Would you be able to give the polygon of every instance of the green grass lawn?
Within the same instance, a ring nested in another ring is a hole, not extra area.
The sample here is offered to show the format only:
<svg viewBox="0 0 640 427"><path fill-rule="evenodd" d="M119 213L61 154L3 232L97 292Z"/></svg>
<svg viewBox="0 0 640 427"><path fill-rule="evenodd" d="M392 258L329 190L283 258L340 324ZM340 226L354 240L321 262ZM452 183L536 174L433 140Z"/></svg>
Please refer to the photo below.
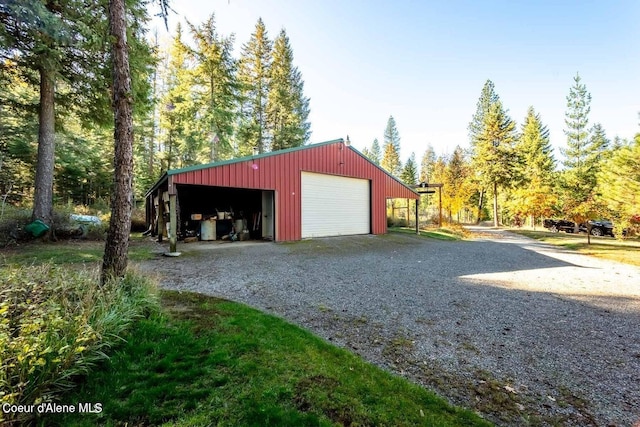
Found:
<svg viewBox="0 0 640 427"><path fill-rule="evenodd" d="M165 291L161 294L163 312L137 321L119 346L110 350L108 362L98 365L86 378L77 378L77 386L54 402L77 407L81 403L101 403L101 413L42 415L37 425L80 426L141 426L160 425L183 426L236 425L312 426L348 425L431 426L486 426L491 424L470 411L454 407L428 390L374 366L348 351L333 346L303 329L244 305L197 294ZM0 250L0 263L23 266L51 263L72 266L102 261L103 242L68 241L51 243L32 243ZM133 240L130 249L131 258L136 261L153 257L151 247L141 240Z"/></svg>
<svg viewBox="0 0 640 427"><path fill-rule="evenodd" d="M436 228L432 229L419 229L419 236L424 237L431 238L439 240L461 240L464 236L462 229L460 231L446 228ZM415 229L416 228L402 227L389 227L388 231L400 233L417 235Z"/></svg>
<svg viewBox="0 0 640 427"><path fill-rule="evenodd" d="M55 242L46 242L34 241L16 246L0 249L0 264L27 265L37 265L45 263L62 264L98 263L102 261L105 243L101 241L81 240L66 240ZM132 238L129 249L129 260L136 261L150 259L154 256L144 242L139 238Z"/></svg>
<svg viewBox="0 0 640 427"><path fill-rule="evenodd" d="M110 362L96 370L60 403L97 402L103 404L100 414L75 414L44 419L45 425L83 426L104 425L243 426L264 425L287 426L374 425L405 426L485 426L490 424L469 411L455 408L427 390L366 363L359 357L329 344L306 331L277 318L239 304L191 293L163 292L162 301L166 314L141 321L111 357Z"/></svg>
<svg viewBox="0 0 640 427"><path fill-rule="evenodd" d="M587 236L583 234L553 233L546 231L538 231L515 229L509 231L539 240L554 245L559 246L585 254L600 258L612 260L638 266L640 266L640 240L636 239L623 240L619 240L609 237L591 237L591 244L587 244Z"/></svg>

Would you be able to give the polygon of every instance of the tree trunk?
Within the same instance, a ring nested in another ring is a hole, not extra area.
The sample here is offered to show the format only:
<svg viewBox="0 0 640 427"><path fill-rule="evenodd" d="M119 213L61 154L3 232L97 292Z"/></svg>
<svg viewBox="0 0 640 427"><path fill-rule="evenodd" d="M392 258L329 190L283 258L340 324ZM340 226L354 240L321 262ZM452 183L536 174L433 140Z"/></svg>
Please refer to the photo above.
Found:
<svg viewBox="0 0 640 427"><path fill-rule="evenodd" d="M483 187L480 191L479 201L478 206L478 212L476 224L479 224L481 221L482 215L482 211L484 195L484 189Z"/></svg>
<svg viewBox="0 0 640 427"><path fill-rule="evenodd" d="M131 89L131 82L126 34L126 25L125 4L124 0L110 0L109 7L110 30L113 40L112 49L113 71L113 105L115 125L114 136L114 186L111 198L111 213L110 224L106 242L101 275L101 284L111 278L118 278L123 277L126 271L128 259L128 251L132 205L133 146L132 98Z"/></svg>
<svg viewBox="0 0 640 427"><path fill-rule="evenodd" d="M493 184L493 206L494 214L493 212L494 222L494 227L498 227L499 223L498 218L498 212L497 191L497 184L495 181Z"/></svg>
<svg viewBox="0 0 640 427"><path fill-rule="evenodd" d="M39 72L40 76L40 90L39 123L38 144L37 161L35 181L34 204L32 216L32 220L40 219L48 225L52 225L53 207L53 179L55 159L55 122L54 99L55 90L54 88L55 80L54 71L41 68Z"/></svg>

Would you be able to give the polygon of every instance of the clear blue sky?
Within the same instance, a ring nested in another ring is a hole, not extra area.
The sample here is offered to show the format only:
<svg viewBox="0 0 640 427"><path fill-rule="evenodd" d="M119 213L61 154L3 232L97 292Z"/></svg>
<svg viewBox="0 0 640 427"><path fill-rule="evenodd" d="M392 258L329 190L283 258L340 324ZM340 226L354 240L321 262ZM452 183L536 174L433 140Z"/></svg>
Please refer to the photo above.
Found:
<svg viewBox="0 0 640 427"><path fill-rule="evenodd" d="M261 16L272 39L285 27L294 51L294 61L302 73L306 94L310 99L311 143L349 136L354 146L359 149L370 146L375 137L381 141L388 116L394 115L401 138L401 157L403 161L414 151L419 162L427 144L431 144L438 154L451 153L456 145L468 147L467 127L485 81L491 78L503 103L520 128L529 105L534 107L550 130L552 143L556 149L566 144L564 118L567 94L578 71L592 96L590 123L601 122L609 138L631 138L639 131L640 93L640 1L542 0L458 1L302 0L173 0L172 6L178 14L169 15L169 30L173 32L178 21L199 24L214 12L220 34L236 36L236 56L254 30L257 19ZM162 25L158 26L160 36L166 33Z"/></svg>

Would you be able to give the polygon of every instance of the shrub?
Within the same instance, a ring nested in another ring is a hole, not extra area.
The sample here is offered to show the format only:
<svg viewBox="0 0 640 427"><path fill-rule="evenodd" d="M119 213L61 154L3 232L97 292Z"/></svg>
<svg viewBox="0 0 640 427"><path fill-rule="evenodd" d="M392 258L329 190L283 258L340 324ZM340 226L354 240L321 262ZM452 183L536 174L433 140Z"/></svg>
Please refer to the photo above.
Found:
<svg viewBox="0 0 640 427"><path fill-rule="evenodd" d="M387 217L387 226L390 227L407 227L408 225L408 221L404 218L395 218Z"/></svg>
<svg viewBox="0 0 640 427"><path fill-rule="evenodd" d="M3 247L10 243L20 241L27 237L22 231L23 227L31 221L31 210L22 208L17 208L10 205L4 205L2 213L2 217L0 217L0 247Z"/></svg>
<svg viewBox="0 0 640 427"><path fill-rule="evenodd" d="M131 273L122 280L102 286L98 286L97 271L75 270L49 265L24 267L5 267L0 270L0 274L3 278L0 284L0 405L5 404L29 405L52 401L57 394L73 386L73 382L76 377L87 374L96 363L106 358L105 351L121 340L121 336L137 317L148 314L159 307L152 285L140 276ZM3 414L0 410L0 423L23 422L27 421L36 414Z"/></svg>
<svg viewBox="0 0 640 427"><path fill-rule="evenodd" d="M138 208L134 208L132 212L131 225L131 232L143 232L147 230L146 218L146 214L144 209Z"/></svg>

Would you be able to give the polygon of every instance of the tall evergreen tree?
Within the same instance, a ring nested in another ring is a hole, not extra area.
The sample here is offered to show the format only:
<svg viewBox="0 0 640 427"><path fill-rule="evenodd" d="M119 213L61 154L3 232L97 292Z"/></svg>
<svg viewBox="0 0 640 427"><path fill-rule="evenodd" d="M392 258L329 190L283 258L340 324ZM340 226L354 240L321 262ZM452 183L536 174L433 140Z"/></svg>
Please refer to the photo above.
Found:
<svg viewBox="0 0 640 427"><path fill-rule="evenodd" d="M535 111L533 107L529 108L522 127L522 131L516 148L522 159L522 174L524 181L511 198L512 211L531 216L535 226L535 218L542 215L546 216L551 215L557 200L553 187L555 166L555 162L549 138L549 132L547 128L542 122L540 116Z"/></svg>
<svg viewBox="0 0 640 427"><path fill-rule="evenodd" d="M17 64L9 60L0 61L0 92L0 196L7 196L6 202L24 203L26 196L30 194L33 187L38 131L38 115L37 115L39 95L37 88L24 82Z"/></svg>
<svg viewBox="0 0 640 427"><path fill-rule="evenodd" d="M574 78L574 84L570 89L567 99L567 110L565 114L565 124L567 128L564 132L567 137L567 147L561 150L566 159L563 162L566 169L575 169L580 175L584 173L585 169L585 159L588 154L585 148L590 140L590 133L588 128L591 98L591 94L587 92L586 85L582 83L578 73Z"/></svg>
<svg viewBox="0 0 640 427"><path fill-rule="evenodd" d="M57 132L55 180L54 190L58 201L67 204L80 204L90 206L96 203L100 199L108 200L108 196L111 192L111 185L113 178L113 169L111 164L105 160L113 157L112 131L105 128L99 128L88 130L82 128L80 119L74 115L66 117L64 126Z"/></svg>
<svg viewBox="0 0 640 427"><path fill-rule="evenodd" d="M400 177L402 167L400 159L400 137L393 116L390 116L387 123L384 133L383 152L383 156L380 164L382 168L386 170L395 177Z"/></svg>
<svg viewBox="0 0 640 427"><path fill-rule="evenodd" d="M600 125L595 127L596 136L588 126L589 119L591 96L578 73L567 97L567 108L565 122L566 126L567 146L561 150L565 158L563 164L565 168L562 174L562 209L565 215L576 223L583 222L593 215L597 215L599 208L596 202L594 189L597 181L597 172L602 158L601 154L609 143Z"/></svg>
<svg viewBox="0 0 640 427"><path fill-rule="evenodd" d="M634 230L640 233L640 132L633 142L622 145L612 153L611 157L604 161L598 174L598 185L597 192L599 200L606 206L608 213L614 221L615 232L617 236L623 236L622 229Z"/></svg>
<svg viewBox="0 0 640 427"><path fill-rule="evenodd" d="M498 226L498 188L507 187L515 183L518 177L518 154L514 148L517 137L515 130L515 124L504 109L501 102L497 101L491 105L489 110L484 117L484 124L482 132L478 135L473 151L473 161L474 167L480 174L483 187L492 187L493 193L494 226Z"/></svg>
<svg viewBox="0 0 640 427"><path fill-rule="evenodd" d="M206 135L205 153L201 153L202 160L211 162L232 157L233 150L231 141L235 119L235 112L234 107L237 103L236 62L232 56L234 37L223 37L218 34L215 23L215 17L212 13L199 27L187 22L192 37L195 42L195 47L192 51L195 63L192 73L192 87L191 92L196 121L195 126L197 134Z"/></svg>
<svg viewBox="0 0 640 427"><path fill-rule="evenodd" d="M277 150L300 146L308 141L310 125L308 121L309 109L309 99L305 97L303 92L304 84L299 70L293 64L293 52L286 32L283 28L274 43L270 73L268 97L266 107L267 125L271 135L271 150Z"/></svg>
<svg viewBox="0 0 640 427"><path fill-rule="evenodd" d="M375 138L370 148L366 147L362 150L362 154L369 159L369 160L379 166L381 158L380 148L377 137Z"/></svg>
<svg viewBox="0 0 640 427"><path fill-rule="evenodd" d="M269 38L263 21L260 17L248 42L243 46L239 62L238 77L241 89L241 95L240 120L238 132L238 153L242 155L249 154L256 148L260 154L265 152L269 146L266 106L267 106L271 60L272 43Z"/></svg>
<svg viewBox="0 0 640 427"><path fill-rule="evenodd" d="M124 0L109 0L109 14L110 34L112 38L113 91L112 95L115 125L114 134L114 188L111 199L111 214L101 272L101 284L110 279L123 277L126 271L128 260L128 245L131 221L133 190L132 184L133 178L133 121L132 90L129 59L129 49L127 43L127 29L126 8Z"/></svg>
<svg viewBox="0 0 640 427"><path fill-rule="evenodd" d="M542 122L539 114L537 114L532 106L529 108L523 124L520 139L518 143L518 150L522 155L527 177L529 178L533 175L539 176L542 180L549 180L551 175L555 169L555 160L553 154L553 149L550 142L548 129Z"/></svg>
<svg viewBox="0 0 640 427"><path fill-rule="evenodd" d="M176 27L176 34L173 38L168 54L167 66L165 71L164 94L161 99L160 112L160 125L164 135L161 157L162 161L162 169L167 170L180 167L188 166L198 163L198 153L202 150L204 140L196 127L196 109L193 99L193 89L192 72L194 60L190 50L183 40L182 26L179 22Z"/></svg>
<svg viewBox="0 0 640 427"><path fill-rule="evenodd" d="M374 138L371 148L370 153L371 151L371 159L376 165L380 165L382 154L379 142L377 138Z"/></svg>
<svg viewBox="0 0 640 427"><path fill-rule="evenodd" d="M446 179L447 163L447 157L442 155L437 157L432 166L429 181L436 183L445 183ZM437 204L432 203L429 209L429 202L430 198L429 195L424 195L426 203L422 204L425 206L425 213L430 213L438 218L438 224L442 225L439 220L442 216L442 211ZM446 195L443 191L442 196L442 208L446 210L448 203L446 199Z"/></svg>
<svg viewBox="0 0 640 427"><path fill-rule="evenodd" d="M421 182L429 182L432 176L433 168L437 158L434 150L432 145L428 144L421 161L419 180Z"/></svg>
<svg viewBox="0 0 640 427"><path fill-rule="evenodd" d="M100 279L102 284L113 278L122 278L126 272L128 261L128 253L131 218L133 203L133 151L134 137L133 133L134 103L137 83L132 78L131 68L139 72L140 63L139 50L147 45L140 44L142 28L137 25L142 19L146 20L146 9L141 9L136 5L127 4L124 0L109 0L109 26L110 52L112 71L112 107L114 122L114 161L113 186L111 194L111 215L106 240ZM163 16L167 16L167 0L159 0ZM143 73L145 79L150 75Z"/></svg>
<svg viewBox="0 0 640 427"><path fill-rule="evenodd" d="M404 166L401 173L400 178L404 183L410 186L413 186L417 184L418 174L417 166L415 157L415 153L411 153L411 154Z"/></svg>
<svg viewBox="0 0 640 427"><path fill-rule="evenodd" d="M392 175L399 178L401 173L402 167L400 159L399 154L395 149L394 144L384 144L384 150L383 157L381 161L380 166Z"/></svg>
<svg viewBox="0 0 640 427"><path fill-rule="evenodd" d="M488 79L484 85L477 103L476 110L468 127L469 132L470 144L473 150L476 150L476 146L480 143L480 139L485 130L485 120L492 106L500 101L499 97L495 90L494 83ZM483 205L485 197L484 196L486 189L486 183L481 179L479 182L478 212L477 217L479 222L482 216ZM474 155L472 159L474 163L478 157ZM474 165L474 168L478 168L479 165Z"/></svg>
<svg viewBox="0 0 640 427"><path fill-rule="evenodd" d="M395 119L391 116L390 116L387 123L384 133L383 144L385 145L390 143L393 144L395 150L399 153L401 148L400 145L400 136L396 124Z"/></svg>
<svg viewBox="0 0 640 427"><path fill-rule="evenodd" d="M591 129L591 137L589 143L589 148L590 154L586 162L595 166L593 167L598 167L601 162L609 155L610 142L606 135L606 132L600 123L596 123Z"/></svg>
<svg viewBox="0 0 640 427"><path fill-rule="evenodd" d="M33 219L39 219L51 225L53 210L53 180L55 157L55 104L82 107L87 117L92 112L100 112L95 117L104 120L109 98L103 97L107 73L104 66L107 52L106 22L104 5L98 0L88 1L73 0L62 2L30 2L27 8L21 1L9 0L0 4L0 61L10 60L15 63L22 72L21 78L30 84L39 86L38 120L39 126L37 163L35 179ZM60 91L56 94L56 88L64 91L64 96Z"/></svg>
<svg viewBox="0 0 640 427"><path fill-rule="evenodd" d="M471 181L471 170L464 150L458 145L446 163L446 168L443 175L443 204L447 210L450 223L452 220L453 215L458 215L458 220L460 220L459 216L464 207L473 193L473 187Z"/></svg>
<svg viewBox="0 0 640 427"><path fill-rule="evenodd" d="M470 141L472 147L476 145L478 139L483 132L485 123L485 117L488 113L492 105L500 101L499 97L495 91L494 83L488 79L483 86L479 100L478 99L476 110L468 127Z"/></svg>

